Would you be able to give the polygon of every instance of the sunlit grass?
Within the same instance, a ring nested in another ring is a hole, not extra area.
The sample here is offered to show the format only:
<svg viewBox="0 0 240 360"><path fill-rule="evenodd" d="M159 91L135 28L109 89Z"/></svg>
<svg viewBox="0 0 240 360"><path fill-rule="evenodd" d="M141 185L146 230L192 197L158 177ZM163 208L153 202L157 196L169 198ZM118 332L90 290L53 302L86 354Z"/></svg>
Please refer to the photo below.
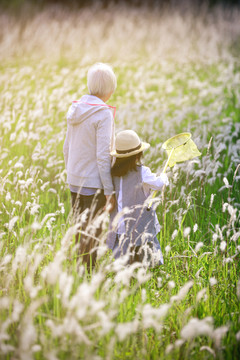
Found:
<svg viewBox="0 0 240 360"><path fill-rule="evenodd" d="M235 11L230 15L221 10L211 18L201 13L196 19L189 12L185 18L176 13L163 15L125 10L105 13L103 22L100 13L94 15L94 22L89 22L90 10L64 14L60 8L50 8L27 21L19 39L18 32L23 25L21 19L12 18L7 14L1 14L1 19L13 26L12 36L2 27L1 56L5 55L0 68L1 111L0 120L0 203L0 286L0 353L3 358L38 359L178 359L233 359L239 357L240 325L240 290L239 169L240 129L239 64L231 45L239 36L239 13ZM109 104L117 106L116 130L131 128L152 145L143 162L159 173L167 156L160 147L164 141L178 132L190 131L202 154L200 158L176 166L168 172L171 184L159 198L157 212L162 228L159 238L164 256L164 265L156 269L146 270L140 266L126 267L122 261L114 262L104 244L105 233L101 240L98 265L94 273L86 275L77 254L70 212L70 199L62 150L66 129L66 113L71 102L86 92L86 72L89 65L98 60L111 62L118 77L118 87ZM118 30L122 27L127 27L132 36ZM82 35L83 28L89 43ZM57 23L62 25L61 35ZM40 36L33 35L38 29Z"/></svg>

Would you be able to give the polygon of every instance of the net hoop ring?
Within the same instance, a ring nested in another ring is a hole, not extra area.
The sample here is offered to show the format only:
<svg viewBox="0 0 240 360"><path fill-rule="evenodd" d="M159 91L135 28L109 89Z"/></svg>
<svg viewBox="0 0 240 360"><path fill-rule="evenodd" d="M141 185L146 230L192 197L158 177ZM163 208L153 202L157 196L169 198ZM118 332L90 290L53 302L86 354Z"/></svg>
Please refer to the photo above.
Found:
<svg viewBox="0 0 240 360"><path fill-rule="evenodd" d="M166 150L170 150L175 149L186 144L191 138L191 133L187 132L183 132L185 133L181 133L170 138L163 143L162 148ZM171 143L175 143L173 142L177 140L178 142L179 143L175 146L171 145ZM181 138L182 136L182 140Z"/></svg>

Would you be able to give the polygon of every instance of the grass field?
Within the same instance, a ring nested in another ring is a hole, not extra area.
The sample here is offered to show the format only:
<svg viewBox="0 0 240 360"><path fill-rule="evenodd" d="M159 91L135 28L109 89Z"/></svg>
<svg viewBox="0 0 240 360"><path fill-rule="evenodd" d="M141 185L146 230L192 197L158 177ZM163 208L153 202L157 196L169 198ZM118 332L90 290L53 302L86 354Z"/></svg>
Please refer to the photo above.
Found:
<svg viewBox="0 0 240 360"><path fill-rule="evenodd" d="M215 8L211 12L163 13L116 7L103 11L97 8L85 9L73 12L60 7L49 7L28 17L23 12L17 17L5 12L1 12L0 47L0 165L0 359L96 359L238 359L240 355L240 236L239 220L240 198L240 62L240 11ZM71 223L70 199L62 150L66 129L66 113L71 102L87 92L86 75L88 67L97 61L110 62L118 77L118 88L108 104L117 106L116 130L130 128L136 130L144 140L151 143L151 149L145 153L144 163L159 173L167 157L160 145L167 139L180 132L190 131L202 155L191 161L176 165L168 171L170 185L163 194L159 194L157 213L162 228L159 238L165 262L160 268L148 270L137 264L126 267L123 260L113 261L105 245L108 217L102 219L106 230L100 241L98 266L92 274L87 275L77 257L74 242L75 227Z"/></svg>

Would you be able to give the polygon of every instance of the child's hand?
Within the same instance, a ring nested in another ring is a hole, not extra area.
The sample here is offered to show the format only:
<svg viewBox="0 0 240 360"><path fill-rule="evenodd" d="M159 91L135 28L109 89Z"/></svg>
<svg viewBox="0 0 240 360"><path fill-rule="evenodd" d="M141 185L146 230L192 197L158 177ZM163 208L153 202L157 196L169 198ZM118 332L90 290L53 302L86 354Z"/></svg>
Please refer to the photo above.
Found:
<svg viewBox="0 0 240 360"><path fill-rule="evenodd" d="M114 210L116 203L116 199L114 194L110 195L106 195L106 200L107 200L106 204L104 208L104 211L106 211L110 213Z"/></svg>

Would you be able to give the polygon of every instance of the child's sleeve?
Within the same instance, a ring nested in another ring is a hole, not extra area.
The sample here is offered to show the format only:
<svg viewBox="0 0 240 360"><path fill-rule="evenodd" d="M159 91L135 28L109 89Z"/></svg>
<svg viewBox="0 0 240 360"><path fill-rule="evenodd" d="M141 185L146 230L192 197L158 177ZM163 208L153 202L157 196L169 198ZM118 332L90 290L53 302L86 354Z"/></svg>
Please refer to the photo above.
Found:
<svg viewBox="0 0 240 360"><path fill-rule="evenodd" d="M159 176L158 176L154 173L152 173L150 169L148 167L142 166L142 180L144 188L145 191L148 192L151 190L159 190L165 185L169 185L169 183L167 175L164 173Z"/></svg>

